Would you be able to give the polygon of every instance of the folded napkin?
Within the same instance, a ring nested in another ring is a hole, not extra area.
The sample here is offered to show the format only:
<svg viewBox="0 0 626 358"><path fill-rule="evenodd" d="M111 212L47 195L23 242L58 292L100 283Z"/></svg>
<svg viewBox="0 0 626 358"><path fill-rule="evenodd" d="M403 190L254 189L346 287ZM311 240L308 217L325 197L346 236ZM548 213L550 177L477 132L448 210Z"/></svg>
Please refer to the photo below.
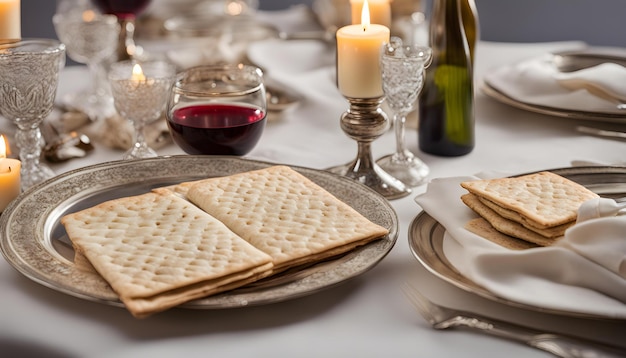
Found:
<svg viewBox="0 0 626 358"><path fill-rule="evenodd" d="M618 318L626 318L626 279L623 274L626 256L626 216L613 216L620 208L614 201L606 199L585 203L581 209L581 221L566 231L565 237L553 246L521 250L508 250L463 228L466 223L477 216L474 212L463 204L460 198L467 191L459 186L462 181L480 179L476 176L433 179L428 185L425 193L416 197L416 202L430 215L446 228L443 245L446 257L455 268L476 283L498 296L513 301L539 307ZM596 215L609 215L598 219Z"/></svg>
<svg viewBox="0 0 626 358"><path fill-rule="evenodd" d="M626 67L613 63L606 63L572 72L558 73L553 75L559 84L570 90L586 90L592 94L611 101L618 101L626 104Z"/></svg>
<svg viewBox="0 0 626 358"><path fill-rule="evenodd" d="M626 69L621 66L611 64L607 66L601 65L569 73L560 73L551 53L517 63L500 67L485 75L485 83L511 98L523 103L558 109L600 113L624 114L624 110L617 107L622 98L626 99ZM620 70L614 66L622 67ZM614 74L616 78L611 79Z"/></svg>

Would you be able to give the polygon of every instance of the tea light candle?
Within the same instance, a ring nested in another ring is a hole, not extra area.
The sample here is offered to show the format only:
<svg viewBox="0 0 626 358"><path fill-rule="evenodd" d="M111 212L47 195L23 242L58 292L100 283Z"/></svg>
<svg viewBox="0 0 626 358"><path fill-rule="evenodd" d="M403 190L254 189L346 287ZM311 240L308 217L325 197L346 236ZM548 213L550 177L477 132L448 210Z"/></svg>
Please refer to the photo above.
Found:
<svg viewBox="0 0 626 358"><path fill-rule="evenodd" d="M131 80L137 82L141 82L146 81L146 78L140 65L138 64L134 64L132 71Z"/></svg>
<svg viewBox="0 0 626 358"><path fill-rule="evenodd" d="M351 8L351 24L360 24L363 6L365 1L367 1L370 15L370 23L383 25L390 28L391 27L392 17L391 8L389 0L350 0Z"/></svg>
<svg viewBox="0 0 626 358"><path fill-rule="evenodd" d="M20 179L21 161L14 159L6 158L7 149L8 145L6 144L4 136L0 134L0 213L4 210L8 204L18 196L20 192Z"/></svg>
<svg viewBox="0 0 626 358"><path fill-rule="evenodd" d="M20 0L0 0L0 40L7 39L20 39L21 37L20 3Z"/></svg>
<svg viewBox="0 0 626 358"><path fill-rule="evenodd" d="M338 87L343 96L354 98L374 98L383 96L381 69L379 59L382 44L389 42L390 30L385 26L377 24L370 24L369 17L369 8L366 0L365 1L362 11L362 19L361 24L344 26L337 31L337 77Z"/></svg>

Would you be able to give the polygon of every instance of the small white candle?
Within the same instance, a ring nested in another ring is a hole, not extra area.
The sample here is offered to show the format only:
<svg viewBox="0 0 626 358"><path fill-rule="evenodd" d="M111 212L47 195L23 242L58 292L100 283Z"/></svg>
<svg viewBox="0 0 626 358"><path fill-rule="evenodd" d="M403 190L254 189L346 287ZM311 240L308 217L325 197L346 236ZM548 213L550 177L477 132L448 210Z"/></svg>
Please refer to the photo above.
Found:
<svg viewBox="0 0 626 358"><path fill-rule="evenodd" d="M5 207L18 196L20 192L20 178L21 163L19 160L6 158L7 149L8 145L5 143L5 139L3 135L0 135L0 212L4 211Z"/></svg>
<svg viewBox="0 0 626 358"><path fill-rule="evenodd" d="M369 24L369 9L366 2L362 10L362 21L360 25L349 25L341 28L336 32L337 42L337 80L339 89L343 96L354 98L374 98L383 96L382 78L379 58L382 44L389 42L390 30L385 26L377 24Z"/></svg>
<svg viewBox="0 0 626 358"><path fill-rule="evenodd" d="M146 80L146 78L140 65L138 64L134 64L132 71L131 80L134 81L138 82L142 82Z"/></svg>
<svg viewBox="0 0 626 358"><path fill-rule="evenodd" d="M389 0L350 0L351 8L351 24L361 24L361 18L364 2L367 2L370 15L370 23L383 25L390 28L392 21L392 14Z"/></svg>
<svg viewBox="0 0 626 358"><path fill-rule="evenodd" d="M21 38L20 4L20 0L0 0L0 40L12 39L13 40Z"/></svg>

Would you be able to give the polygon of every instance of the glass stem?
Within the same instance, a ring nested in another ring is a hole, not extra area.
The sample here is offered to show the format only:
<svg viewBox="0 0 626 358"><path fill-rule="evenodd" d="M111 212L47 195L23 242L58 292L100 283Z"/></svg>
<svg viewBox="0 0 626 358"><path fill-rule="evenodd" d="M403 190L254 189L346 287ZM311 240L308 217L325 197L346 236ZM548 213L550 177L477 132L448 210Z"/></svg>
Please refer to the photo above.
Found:
<svg viewBox="0 0 626 358"><path fill-rule="evenodd" d="M40 157L42 148L45 144L44 140L38 127L34 128L19 128L16 134L16 141L19 148L20 149L19 156L24 168L34 168L39 165Z"/></svg>
<svg viewBox="0 0 626 358"><path fill-rule="evenodd" d="M396 142L396 156L400 159L407 159L407 152L404 139L405 137L405 132L406 112L399 112L394 115L394 119Z"/></svg>
<svg viewBox="0 0 626 358"><path fill-rule="evenodd" d="M137 149L147 147L147 145L145 141L145 132L144 134L145 125L143 121L133 121L134 125L135 135L135 140L134 147Z"/></svg>
<svg viewBox="0 0 626 358"><path fill-rule="evenodd" d="M135 54L136 46L134 41L135 25L135 17L119 18L119 21L121 29L118 46L118 60L127 60L133 58Z"/></svg>
<svg viewBox="0 0 626 358"><path fill-rule="evenodd" d="M107 95L107 89L105 85L106 84L105 80L106 76L103 64L101 61L90 61L87 65L92 77L93 81L93 86L92 90L94 95L98 97L102 97Z"/></svg>

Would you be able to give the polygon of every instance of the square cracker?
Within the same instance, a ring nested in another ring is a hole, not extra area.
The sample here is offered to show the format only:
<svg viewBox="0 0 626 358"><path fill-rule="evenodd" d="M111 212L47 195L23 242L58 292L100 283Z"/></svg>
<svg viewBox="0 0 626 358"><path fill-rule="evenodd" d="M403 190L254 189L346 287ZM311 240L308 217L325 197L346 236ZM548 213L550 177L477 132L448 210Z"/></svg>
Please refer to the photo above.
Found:
<svg viewBox="0 0 626 358"><path fill-rule="evenodd" d="M275 166L267 168L223 177L206 179L183 185L188 187L187 198L208 213L224 223L233 231L259 249L272 256L276 272L306 263L310 263L341 254L386 235L388 230L374 223L315 183L287 166Z"/></svg>
<svg viewBox="0 0 626 358"><path fill-rule="evenodd" d="M564 235L566 229L574 225L575 221L571 221L567 223L547 228L538 228L534 226L534 223L516 212L502 207L491 201L482 197L478 197L481 203L492 209L498 214L506 219L511 220L520 224L528 229L548 238L556 238Z"/></svg>
<svg viewBox="0 0 626 358"><path fill-rule="evenodd" d="M499 215L490 208L482 203L476 195L469 193L462 196L461 198L464 203L475 212L483 218L494 228L501 233L541 246L550 246L560 238L547 238L528 229L516 222L507 219Z"/></svg>
<svg viewBox="0 0 626 358"><path fill-rule="evenodd" d="M576 219L578 210L583 202L599 196L583 186L559 175L549 172L541 172L522 176L461 182L461 186L477 196L487 199L503 208L511 210L522 216L535 227L544 229L568 223Z"/></svg>
<svg viewBox="0 0 626 358"><path fill-rule="evenodd" d="M144 194L108 201L87 209L64 216L61 221L78 253L84 255L98 272L111 286L131 313L137 317L144 317L190 300L237 287L270 274L272 265L270 257L230 231L227 227L189 202L168 191L156 191Z"/></svg>
<svg viewBox="0 0 626 358"><path fill-rule="evenodd" d="M523 250L538 247L538 245L504 234L497 230L485 219L480 217L468 221L465 226L466 229L505 248L513 250Z"/></svg>

